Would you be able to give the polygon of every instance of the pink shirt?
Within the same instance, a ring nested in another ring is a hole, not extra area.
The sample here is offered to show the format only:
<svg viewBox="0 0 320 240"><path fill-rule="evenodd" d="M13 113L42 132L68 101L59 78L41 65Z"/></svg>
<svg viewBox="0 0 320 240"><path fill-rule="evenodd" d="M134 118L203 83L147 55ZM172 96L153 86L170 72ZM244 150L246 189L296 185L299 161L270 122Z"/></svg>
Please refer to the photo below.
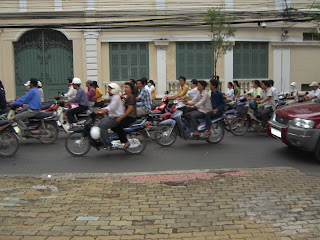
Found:
<svg viewBox="0 0 320 240"><path fill-rule="evenodd" d="M90 101L95 101L94 97L96 93L95 94L95 89L92 87L91 86L88 90L87 94L89 102Z"/></svg>

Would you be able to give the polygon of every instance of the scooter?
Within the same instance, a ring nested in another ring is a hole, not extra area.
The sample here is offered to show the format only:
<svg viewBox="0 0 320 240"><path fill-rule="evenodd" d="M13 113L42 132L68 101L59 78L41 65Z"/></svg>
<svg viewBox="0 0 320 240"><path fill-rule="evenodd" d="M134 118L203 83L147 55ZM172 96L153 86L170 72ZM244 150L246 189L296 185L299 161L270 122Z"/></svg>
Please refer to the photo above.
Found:
<svg viewBox="0 0 320 240"><path fill-rule="evenodd" d="M73 156L82 156L89 152L91 146L99 150L103 148L103 144L100 138L100 128L96 126L96 122L97 116L95 113L91 113L89 119L86 120L83 126L76 127L72 128L72 132L68 136L65 143L66 150ZM118 136L111 129L109 130L110 136L111 146L104 149L109 150L123 150L128 153L133 154L139 154L145 149L147 142L145 130L146 119L138 119L127 128L124 130L128 133L127 137L130 144L129 148L124 148L124 144L121 143Z"/></svg>
<svg viewBox="0 0 320 240"><path fill-rule="evenodd" d="M18 151L19 145L19 139L14 128L15 128L16 124L13 120L0 120L0 156L4 157L8 157L12 156Z"/></svg>
<svg viewBox="0 0 320 240"><path fill-rule="evenodd" d="M28 119L26 122L27 127L30 133L30 134L24 137L27 139L32 139L30 138L38 139L40 142L48 144L55 142L58 136L58 128L56 122L54 118L54 112L40 112L40 113ZM13 109L11 109L8 114L10 118L15 115L15 113ZM20 130L18 126L15 126L14 129L16 133L16 134L20 135Z"/></svg>
<svg viewBox="0 0 320 240"><path fill-rule="evenodd" d="M209 143L213 143L215 144L220 142L224 138L225 132L222 122L222 118L220 117L211 121L212 124L211 129L211 136L204 135L206 128L206 124L204 119L198 119L199 124L197 129L201 135L197 136L192 136L192 132L190 127L183 117L183 113L182 109L186 106L182 101L176 105L177 110L172 114L171 118L160 122L159 126L155 133L155 142L161 146L166 147L172 145L176 140L178 136L185 140L203 140Z"/></svg>

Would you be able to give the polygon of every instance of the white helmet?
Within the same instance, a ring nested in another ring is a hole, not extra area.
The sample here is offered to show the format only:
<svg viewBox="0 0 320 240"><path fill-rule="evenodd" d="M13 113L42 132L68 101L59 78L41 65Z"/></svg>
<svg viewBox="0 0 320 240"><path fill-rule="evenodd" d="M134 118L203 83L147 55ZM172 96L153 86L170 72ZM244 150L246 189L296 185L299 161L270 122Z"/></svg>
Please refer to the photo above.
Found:
<svg viewBox="0 0 320 240"><path fill-rule="evenodd" d="M27 87L30 86L30 81L29 80L23 85Z"/></svg>
<svg viewBox="0 0 320 240"><path fill-rule="evenodd" d="M118 94L119 94L120 90L120 86L118 84L114 83L110 83L109 85L108 83L108 87L110 87L112 89L111 92L113 95Z"/></svg>
<svg viewBox="0 0 320 240"><path fill-rule="evenodd" d="M41 81L38 81L37 85L40 87L42 87L42 85Z"/></svg>
<svg viewBox="0 0 320 240"><path fill-rule="evenodd" d="M74 79L73 77L72 84L74 84L81 85L81 81L80 78L75 77Z"/></svg>
<svg viewBox="0 0 320 240"><path fill-rule="evenodd" d="M95 126L93 126L90 130L90 135L92 139L96 140L100 139L101 133L101 129L99 127Z"/></svg>

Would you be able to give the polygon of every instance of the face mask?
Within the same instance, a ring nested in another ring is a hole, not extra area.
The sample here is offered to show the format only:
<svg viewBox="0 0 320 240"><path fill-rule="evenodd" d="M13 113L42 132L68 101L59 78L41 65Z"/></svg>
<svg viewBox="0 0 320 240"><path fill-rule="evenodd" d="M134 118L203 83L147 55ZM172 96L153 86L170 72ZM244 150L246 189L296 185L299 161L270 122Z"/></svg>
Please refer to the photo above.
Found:
<svg viewBox="0 0 320 240"><path fill-rule="evenodd" d="M149 88L151 85L151 83L148 83Z"/></svg>
<svg viewBox="0 0 320 240"><path fill-rule="evenodd" d="M294 92L296 90L296 86L291 86L291 92Z"/></svg>

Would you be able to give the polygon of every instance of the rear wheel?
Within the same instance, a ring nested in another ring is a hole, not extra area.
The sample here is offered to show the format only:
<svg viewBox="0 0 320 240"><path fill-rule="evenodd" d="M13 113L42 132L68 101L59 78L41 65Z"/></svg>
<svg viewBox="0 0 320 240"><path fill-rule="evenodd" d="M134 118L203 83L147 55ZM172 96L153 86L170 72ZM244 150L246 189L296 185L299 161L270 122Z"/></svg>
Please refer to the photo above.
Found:
<svg viewBox="0 0 320 240"><path fill-rule="evenodd" d="M238 117L234 119L230 122L229 128L231 133L236 136L240 136L244 134L248 131L249 123L244 117Z"/></svg>
<svg viewBox="0 0 320 240"><path fill-rule="evenodd" d="M217 144L218 143L223 139L225 134L225 130L221 123L217 122L216 122L212 124L211 129L211 135L205 140L209 143Z"/></svg>
<svg viewBox="0 0 320 240"><path fill-rule="evenodd" d="M50 144L56 141L56 138L57 140L59 130L57 125L56 122L49 122L45 123L45 129L42 129L40 134L39 139L42 143Z"/></svg>
<svg viewBox="0 0 320 240"><path fill-rule="evenodd" d="M7 157L13 156L17 151L19 147L19 140L17 136L12 132L8 130L4 130L0 132L0 156Z"/></svg>
<svg viewBox="0 0 320 240"><path fill-rule="evenodd" d="M66 139L65 146L68 152L74 156L82 156L86 154L90 150L91 146L90 142L88 137L83 136L83 135L84 134L80 133L72 132L74 133L70 133Z"/></svg>
<svg viewBox="0 0 320 240"><path fill-rule="evenodd" d="M155 140L157 144L164 147L172 145L176 140L177 136L175 129L168 125L160 125L155 131Z"/></svg>
<svg viewBox="0 0 320 240"><path fill-rule="evenodd" d="M147 143L147 139L145 135L146 134L141 131L136 131L138 132L130 132L127 136L128 141L130 142L130 146L129 147L125 149L125 151L131 154L138 154L142 152L145 148Z"/></svg>

